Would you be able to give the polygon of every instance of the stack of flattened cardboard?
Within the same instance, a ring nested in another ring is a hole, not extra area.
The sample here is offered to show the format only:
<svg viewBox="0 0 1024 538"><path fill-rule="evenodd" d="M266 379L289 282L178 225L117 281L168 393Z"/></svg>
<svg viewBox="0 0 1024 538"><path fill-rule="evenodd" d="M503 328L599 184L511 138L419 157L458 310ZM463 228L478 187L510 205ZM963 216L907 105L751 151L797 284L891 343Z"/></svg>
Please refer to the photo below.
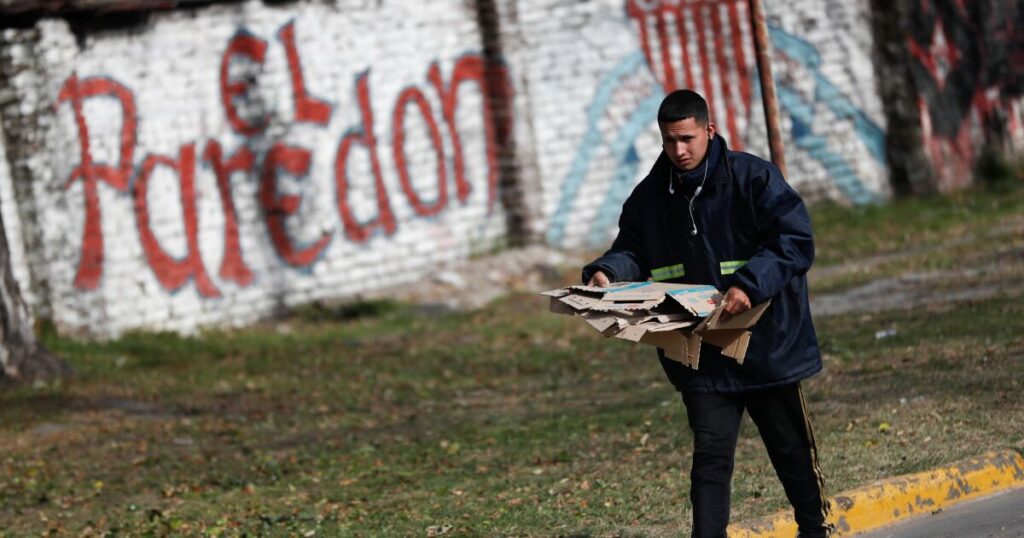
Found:
<svg viewBox="0 0 1024 538"><path fill-rule="evenodd" d="M646 282L621 282L605 287L571 286L541 293L550 298L550 310L556 313L581 316L585 321L604 335L652 345L665 351L665 356L697 370L702 342L720 348L723 355L733 358L742 364L751 335L747 329L757 322L771 302L765 302L733 317L725 313L721 292L712 286Z"/></svg>

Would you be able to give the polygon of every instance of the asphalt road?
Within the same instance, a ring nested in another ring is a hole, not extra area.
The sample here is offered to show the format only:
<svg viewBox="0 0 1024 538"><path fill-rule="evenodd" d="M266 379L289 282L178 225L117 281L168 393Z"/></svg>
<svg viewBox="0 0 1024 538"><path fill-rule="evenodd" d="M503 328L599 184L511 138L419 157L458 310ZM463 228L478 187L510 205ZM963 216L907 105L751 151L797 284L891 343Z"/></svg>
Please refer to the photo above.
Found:
<svg viewBox="0 0 1024 538"><path fill-rule="evenodd" d="M955 505L936 514L920 517L869 533L857 535L857 538L960 538L991 537L995 538L1024 537L1024 487Z"/></svg>

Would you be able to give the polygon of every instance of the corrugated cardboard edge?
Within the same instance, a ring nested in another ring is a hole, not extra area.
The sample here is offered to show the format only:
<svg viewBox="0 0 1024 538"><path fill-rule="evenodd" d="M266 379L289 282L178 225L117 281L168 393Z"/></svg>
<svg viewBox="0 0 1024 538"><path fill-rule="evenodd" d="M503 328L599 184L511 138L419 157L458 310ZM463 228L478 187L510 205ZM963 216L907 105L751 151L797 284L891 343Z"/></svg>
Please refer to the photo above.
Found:
<svg viewBox="0 0 1024 538"><path fill-rule="evenodd" d="M566 315L575 315L576 311L571 307L563 302L558 297L550 296L549 299L549 311L554 313Z"/></svg>
<svg viewBox="0 0 1024 538"><path fill-rule="evenodd" d="M634 342L641 342L642 338L648 331L648 327L641 325L630 325L617 332L614 336L618 338Z"/></svg>
<svg viewBox="0 0 1024 538"><path fill-rule="evenodd" d="M725 305L720 305L715 316L709 316L709 323L706 325L706 329L726 330L729 329L747 329L758 322L772 302L767 300L767 302L754 306L747 310L738 314L731 316L727 316L721 308Z"/></svg>
<svg viewBox="0 0 1024 538"><path fill-rule="evenodd" d="M582 316L588 324L606 336L610 336L619 330L617 317L610 315L604 316Z"/></svg>
<svg viewBox="0 0 1024 538"><path fill-rule="evenodd" d="M700 336L682 331L669 331L665 332L646 332L639 341L663 349L666 357L681 363L695 370L698 368L701 342Z"/></svg>
<svg viewBox="0 0 1024 538"><path fill-rule="evenodd" d="M699 334L704 342L721 349L722 355L735 359L739 364L743 364L745 356L749 343L751 333L744 329L718 329L705 331Z"/></svg>
<svg viewBox="0 0 1024 538"><path fill-rule="evenodd" d="M701 317L710 316L718 307L709 311L703 310L699 310L694 307L694 304L684 299L682 294L670 294L665 294L677 304L696 317Z"/></svg>
<svg viewBox="0 0 1024 538"><path fill-rule="evenodd" d="M589 309L601 312L613 311L620 312L628 312L645 310L651 310L656 307L664 301L664 296L640 302L613 302L602 300Z"/></svg>
<svg viewBox="0 0 1024 538"><path fill-rule="evenodd" d="M696 369L699 361L699 351L702 340L721 349L722 355L735 359L739 364L743 363L749 345L750 333L744 329L755 324L770 305L770 300L721 322L725 305L720 304L694 328L688 331L677 330L651 331L641 323L624 326L620 323L611 324L599 319L585 319L588 323L605 336L612 336L634 342L646 343L662 349L666 357ZM595 297L577 296L561 293L556 289L541 294L549 297L549 310L554 313L570 315L581 315L585 318L589 318L588 313L593 312L598 314L616 312L620 315L635 315L634 312L608 308L605 302ZM573 286L568 289L594 289L586 286Z"/></svg>

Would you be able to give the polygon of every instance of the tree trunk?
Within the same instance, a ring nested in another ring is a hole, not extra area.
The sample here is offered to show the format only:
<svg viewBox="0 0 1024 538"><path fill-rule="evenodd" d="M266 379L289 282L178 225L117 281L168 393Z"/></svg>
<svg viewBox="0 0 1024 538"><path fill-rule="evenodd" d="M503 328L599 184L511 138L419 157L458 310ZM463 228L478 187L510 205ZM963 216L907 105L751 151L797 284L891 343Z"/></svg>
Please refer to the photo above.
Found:
<svg viewBox="0 0 1024 538"><path fill-rule="evenodd" d="M47 381L54 380L68 373L69 369L65 363L45 349L36 339L27 307L21 296L19 287L14 277L11 264L9 247L2 217L0 215L0 381L30 382L38 380Z"/></svg>

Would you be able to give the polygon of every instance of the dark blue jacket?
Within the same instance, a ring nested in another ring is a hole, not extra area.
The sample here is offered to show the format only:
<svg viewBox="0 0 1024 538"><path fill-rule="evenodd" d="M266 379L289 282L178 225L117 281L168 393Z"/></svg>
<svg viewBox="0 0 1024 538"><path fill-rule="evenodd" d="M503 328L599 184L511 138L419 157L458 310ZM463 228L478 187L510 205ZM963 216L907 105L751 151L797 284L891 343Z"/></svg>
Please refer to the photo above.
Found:
<svg viewBox="0 0 1024 538"><path fill-rule="evenodd" d="M771 299L772 304L754 328L743 365L721 355L718 349L703 344L697 372L665 357L659 349L659 357L669 379L679 391L732 392L755 390L791 383L809 377L823 368L816 336L810 315L806 275L815 255L808 211L800 197L786 182L776 166L751 154L729 151L720 135L712 143L721 143L720 158L694 202L692 222L686 195L677 180L673 195L668 188L674 167L663 152L646 178L638 184L622 208L618 235L609 251L583 269L583 282L587 282L595 271L601 270L613 281L641 281L649 279L692 284L711 284L724 292L736 285L747 293L753 306ZM695 223L698 233L690 235Z"/></svg>

